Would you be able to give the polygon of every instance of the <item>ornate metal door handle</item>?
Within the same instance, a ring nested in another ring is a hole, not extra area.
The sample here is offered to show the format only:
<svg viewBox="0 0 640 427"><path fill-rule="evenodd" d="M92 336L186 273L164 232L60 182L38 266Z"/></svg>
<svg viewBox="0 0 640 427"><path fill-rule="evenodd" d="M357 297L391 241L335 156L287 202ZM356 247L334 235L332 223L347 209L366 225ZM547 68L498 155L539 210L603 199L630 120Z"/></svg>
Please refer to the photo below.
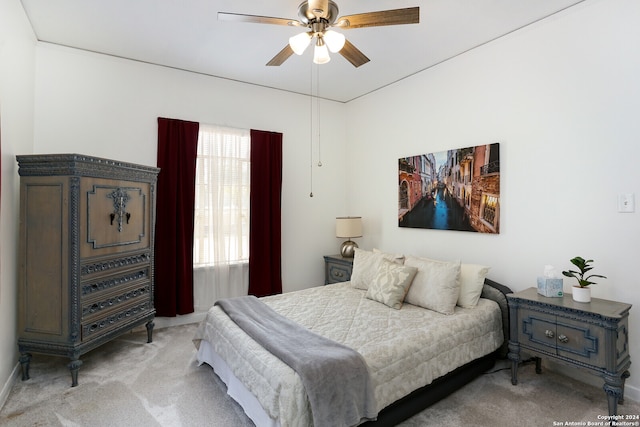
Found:
<svg viewBox="0 0 640 427"><path fill-rule="evenodd" d="M569 340L569 339L566 335L562 334L558 336L558 340L563 343L567 343Z"/></svg>
<svg viewBox="0 0 640 427"><path fill-rule="evenodd" d="M113 203L114 209L113 213L109 213L110 219L110 224L113 225L113 221L117 218L118 224L118 232L122 232L123 218L128 225L131 215L130 213L125 211L127 202L130 200L130 197L126 191L121 188L118 188L111 193L107 194L107 197L113 199Z"/></svg>
<svg viewBox="0 0 640 427"><path fill-rule="evenodd" d="M549 330L545 330L545 336L549 338L553 338L555 335L553 331Z"/></svg>

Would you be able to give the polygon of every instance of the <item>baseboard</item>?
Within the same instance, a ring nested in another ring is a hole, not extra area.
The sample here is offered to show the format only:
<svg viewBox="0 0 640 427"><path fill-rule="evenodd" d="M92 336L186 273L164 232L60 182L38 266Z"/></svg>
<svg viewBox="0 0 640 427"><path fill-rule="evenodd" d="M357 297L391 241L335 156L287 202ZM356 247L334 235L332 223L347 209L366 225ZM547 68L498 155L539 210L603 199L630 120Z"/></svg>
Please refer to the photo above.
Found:
<svg viewBox="0 0 640 427"><path fill-rule="evenodd" d="M603 380L600 376L594 375L578 369L569 369L564 365L556 363L551 360L543 358L543 367L549 369L554 372L571 378L596 387L601 388L604 384ZM635 402L640 402L640 388L630 385L627 380L625 385L624 394L624 398L625 400L629 399Z"/></svg>
<svg viewBox="0 0 640 427"><path fill-rule="evenodd" d="M154 317L154 330L159 329L183 325L185 324L198 323L204 319L206 315L205 311L201 312L197 312L184 315L179 315L175 317ZM134 331L145 331L145 325L134 328Z"/></svg>
<svg viewBox="0 0 640 427"><path fill-rule="evenodd" d="M625 385L625 400L627 399L631 400L635 402L640 402L640 388L633 386Z"/></svg>
<svg viewBox="0 0 640 427"><path fill-rule="evenodd" d="M0 392L0 409L2 409L8 398L14 384L18 379L20 372L21 368L19 363L17 363L12 371L12 372L3 386Z"/></svg>
<svg viewBox="0 0 640 427"><path fill-rule="evenodd" d="M185 315L179 315L175 317L156 317L154 320L155 328L163 328L188 324L194 323L198 323L204 319L206 315L206 312L196 312Z"/></svg>

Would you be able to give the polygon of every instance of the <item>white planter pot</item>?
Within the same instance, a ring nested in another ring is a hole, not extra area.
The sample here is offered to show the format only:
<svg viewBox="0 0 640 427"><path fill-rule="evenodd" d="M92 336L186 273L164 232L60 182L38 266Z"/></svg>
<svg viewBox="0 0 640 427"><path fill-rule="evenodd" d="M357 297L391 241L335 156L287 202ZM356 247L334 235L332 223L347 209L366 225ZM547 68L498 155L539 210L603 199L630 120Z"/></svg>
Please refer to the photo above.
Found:
<svg viewBox="0 0 640 427"><path fill-rule="evenodd" d="M574 286L572 296L573 296L573 300L577 302L587 303L591 301L591 291L589 287L578 287Z"/></svg>

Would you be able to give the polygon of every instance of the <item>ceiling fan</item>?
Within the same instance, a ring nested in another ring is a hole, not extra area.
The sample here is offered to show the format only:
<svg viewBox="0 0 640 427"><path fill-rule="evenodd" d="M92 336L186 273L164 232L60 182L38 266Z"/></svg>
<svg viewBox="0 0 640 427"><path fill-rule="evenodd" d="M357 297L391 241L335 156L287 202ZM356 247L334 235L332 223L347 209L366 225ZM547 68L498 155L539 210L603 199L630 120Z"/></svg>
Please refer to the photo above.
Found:
<svg viewBox="0 0 640 427"><path fill-rule="evenodd" d="M338 18L339 8L333 0L308 0L301 3L298 8L298 20L223 12L218 13L218 20L241 22L270 24L291 26L307 28L308 30L290 38L288 44L265 65L270 66L279 66L294 53L301 55L315 37L314 62L319 65L330 61L329 51L338 52L357 68L371 60L351 43L340 33L329 28L350 29L368 27L419 23L419 7L395 9L351 15Z"/></svg>

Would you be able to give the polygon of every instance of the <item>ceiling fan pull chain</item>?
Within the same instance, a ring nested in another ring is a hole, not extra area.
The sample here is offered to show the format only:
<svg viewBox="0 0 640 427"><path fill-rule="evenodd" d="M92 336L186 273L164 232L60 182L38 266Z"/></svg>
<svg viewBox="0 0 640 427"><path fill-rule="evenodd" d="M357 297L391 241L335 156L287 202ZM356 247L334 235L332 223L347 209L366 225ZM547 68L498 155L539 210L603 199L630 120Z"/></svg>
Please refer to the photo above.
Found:
<svg viewBox="0 0 640 427"><path fill-rule="evenodd" d="M312 62L311 66L310 81L310 117L309 115L310 121L310 164L309 162L310 170L310 193L309 197L312 198L313 196L313 133L313 74L313 70L314 66Z"/></svg>
<svg viewBox="0 0 640 427"><path fill-rule="evenodd" d="M317 106L316 107L317 115L318 119L317 119L318 147L318 167L322 167L321 154L321 130L320 107L319 93L320 77L320 69L318 66L316 76L316 102Z"/></svg>

